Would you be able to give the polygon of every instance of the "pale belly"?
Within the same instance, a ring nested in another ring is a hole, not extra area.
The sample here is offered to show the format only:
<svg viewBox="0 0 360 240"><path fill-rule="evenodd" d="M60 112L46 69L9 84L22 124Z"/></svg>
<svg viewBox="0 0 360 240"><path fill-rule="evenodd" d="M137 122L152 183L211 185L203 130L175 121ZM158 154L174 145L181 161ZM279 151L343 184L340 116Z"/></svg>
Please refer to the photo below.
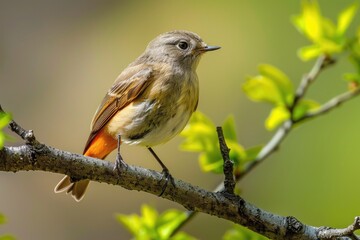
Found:
<svg viewBox="0 0 360 240"><path fill-rule="evenodd" d="M184 105L170 107L165 110L147 100L147 101L129 105L117 113L109 122L106 127L108 132L116 139L120 133L122 142L133 145L140 145L150 147L166 142L181 132L187 123L193 111Z"/></svg>

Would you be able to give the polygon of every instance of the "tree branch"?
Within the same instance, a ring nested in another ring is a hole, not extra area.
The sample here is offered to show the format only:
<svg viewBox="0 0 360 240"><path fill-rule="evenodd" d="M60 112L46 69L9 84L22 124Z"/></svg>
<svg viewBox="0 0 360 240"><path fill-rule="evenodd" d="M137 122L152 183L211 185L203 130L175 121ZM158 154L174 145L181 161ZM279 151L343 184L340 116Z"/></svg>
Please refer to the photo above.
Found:
<svg viewBox="0 0 360 240"><path fill-rule="evenodd" d="M360 88L356 88L355 90L344 93L332 99L326 103L321 108L307 114L302 118L295 121L292 117L281 125L273 136L265 146L261 150L253 161L248 164L244 170L235 176L235 181L238 182L279 148L281 144L292 129L295 124L307 119L313 118L329 112L343 103L351 99L360 94ZM293 110L300 99L304 97L309 87L324 69L332 65L336 62L335 60L326 55L322 55L317 60L308 74L304 74L296 91L294 100L292 104L289 108L291 115L293 114ZM175 233L192 218L197 214L193 211L187 211L187 219L173 232ZM222 191L226 188L222 182L215 188L214 192ZM221 145L221 141L219 137L220 146Z"/></svg>
<svg viewBox="0 0 360 240"><path fill-rule="evenodd" d="M0 150L0 171L42 171L66 174L70 176L74 179L89 179L93 181L104 182L109 184L118 185L130 190L134 190L143 191L151 194L158 195L162 190L162 186L161 182L162 174L158 172L131 165L127 168L123 170L120 177L114 169L114 164L107 161L91 158L57 149L38 142L32 133L31 140L27 144L17 147L5 147ZM335 235L341 239L349 239L347 236L359 227L357 223L353 228L339 229L320 228L306 225L291 217L285 217L273 214L258 208L240 197L233 194L226 194L219 192L215 193L190 184L178 179L174 179L175 186L169 185L164 193L162 197L180 204L189 210L202 212L222 218L244 226L269 238L274 239L300 239L313 240L330 236ZM21 134L24 132L30 133L32 131L18 131L21 127L13 121L11 129Z"/></svg>
<svg viewBox="0 0 360 240"><path fill-rule="evenodd" d="M291 116L289 120L285 121L278 129L270 140L261 150L255 159L247 165L245 169L237 176L236 175L236 180L239 181L274 152L277 150L282 142L286 137L291 130L295 122ZM298 87L296 91L294 100L292 104L289 108L291 115L293 114L293 110L300 99L304 97L309 87L316 79L319 75L326 67L330 66L336 62L327 55L323 55L318 58L308 74L305 74L302 78Z"/></svg>
<svg viewBox="0 0 360 240"><path fill-rule="evenodd" d="M315 110L315 111L310 112L295 122L297 123L301 122L301 121L319 116L324 114L339 106L345 102L350 100L359 95L360 93L360 88L356 88L356 89L341 94L331 99L320 107L320 108Z"/></svg>
<svg viewBox="0 0 360 240"><path fill-rule="evenodd" d="M293 103L292 106L295 106L300 99L303 98L307 91L309 87L316 79L322 70L331 65L335 63L335 60L330 57L331 56L325 55L321 55L323 56L318 57L314 65L308 74L304 75L300 82L295 94L295 98Z"/></svg>

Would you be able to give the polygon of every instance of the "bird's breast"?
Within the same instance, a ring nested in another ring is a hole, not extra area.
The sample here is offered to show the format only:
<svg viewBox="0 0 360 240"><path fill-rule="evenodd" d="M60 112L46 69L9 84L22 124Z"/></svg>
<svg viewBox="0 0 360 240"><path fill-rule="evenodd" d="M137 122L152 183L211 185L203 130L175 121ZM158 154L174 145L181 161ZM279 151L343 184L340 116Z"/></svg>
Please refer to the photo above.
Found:
<svg viewBox="0 0 360 240"><path fill-rule="evenodd" d="M182 131L192 114L195 110L197 105L199 93L199 87L196 73L185 73L187 74L171 75L163 74L153 82L141 97L117 113L108 124L108 131L116 137L118 134L122 135L122 140L128 144L137 144L147 146L154 146L168 141Z"/></svg>

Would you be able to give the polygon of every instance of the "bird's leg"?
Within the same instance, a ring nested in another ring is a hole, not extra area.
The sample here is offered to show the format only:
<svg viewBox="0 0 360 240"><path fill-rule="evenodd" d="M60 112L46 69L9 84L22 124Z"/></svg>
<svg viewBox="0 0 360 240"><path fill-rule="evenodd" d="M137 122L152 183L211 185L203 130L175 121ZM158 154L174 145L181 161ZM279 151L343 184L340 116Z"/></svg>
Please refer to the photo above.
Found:
<svg viewBox="0 0 360 240"><path fill-rule="evenodd" d="M123 159L120 153L121 140L121 136L119 133L118 137L117 150L117 154L115 162L115 166L114 170L116 170L120 176L121 171L123 168L127 168L127 164L126 163Z"/></svg>
<svg viewBox="0 0 360 240"><path fill-rule="evenodd" d="M163 170L162 171L162 175L163 173L162 179L165 179L165 182L163 186L162 185L162 190L160 194L158 195L161 196L163 194L167 187L169 181L171 182L174 187L175 185L175 183L173 178L170 173L168 169L159 158L151 147L148 147L148 149L157 161L161 166Z"/></svg>

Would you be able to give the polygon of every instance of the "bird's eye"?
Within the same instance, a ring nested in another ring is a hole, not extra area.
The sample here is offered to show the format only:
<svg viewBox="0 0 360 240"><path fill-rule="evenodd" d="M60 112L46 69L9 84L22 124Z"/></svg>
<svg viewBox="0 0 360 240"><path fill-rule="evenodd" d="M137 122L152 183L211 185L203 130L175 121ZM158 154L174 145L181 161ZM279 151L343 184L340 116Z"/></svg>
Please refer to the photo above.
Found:
<svg viewBox="0 0 360 240"><path fill-rule="evenodd" d="M177 45L178 48L182 50L186 50L189 46L187 42L185 41L180 41Z"/></svg>

